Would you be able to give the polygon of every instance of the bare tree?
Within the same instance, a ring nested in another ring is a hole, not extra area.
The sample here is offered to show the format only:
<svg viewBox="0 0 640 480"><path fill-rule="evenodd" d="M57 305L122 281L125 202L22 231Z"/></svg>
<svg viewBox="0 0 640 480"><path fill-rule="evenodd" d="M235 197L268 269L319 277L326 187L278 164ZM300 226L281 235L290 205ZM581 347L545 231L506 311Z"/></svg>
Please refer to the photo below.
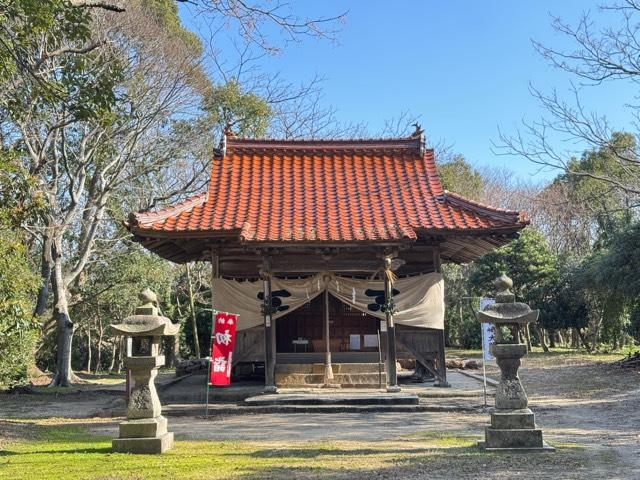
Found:
<svg viewBox="0 0 640 480"><path fill-rule="evenodd" d="M42 226L37 228L43 237L44 262L49 266L42 271L50 271L54 302L53 314L57 324L57 370L51 385L67 385L75 379L71 369L71 347L75 324L69 316L69 302L79 301L73 295L82 279L83 272L96 255L96 240L111 228L107 208L112 198L140 182L141 178L152 177L159 171L181 168L170 154L176 151L169 147L171 118L187 116L198 104L198 97L191 73L197 65L196 59L180 40L166 35L163 26L152 21L142 5L130 3L126 15L110 13L95 16L94 35L101 44L99 68L109 69L115 64L120 66L122 80L117 86L118 98L114 110L105 116L83 118L68 110L64 104L43 112L36 108L37 98L32 98L24 116L16 119L20 132L20 138L29 153L30 171L40 179L40 187L48 199L48 209ZM152 46L146 39L155 39ZM55 75L55 63L51 68Z"/></svg>
<svg viewBox="0 0 640 480"><path fill-rule="evenodd" d="M601 7L598 18L585 12L574 26L558 18L554 18L552 24L555 30L573 43L574 49L560 50L534 41L534 48L556 67L568 73L581 83L572 85L571 95L567 100L555 90L547 94L532 86L531 92L547 114L537 121L523 121L522 129L514 134L499 132L500 140L496 149L501 153L522 156L539 165L564 170L568 175L587 177L606 183L619 190L637 198L640 194L640 158L638 154L638 125L640 106L631 98L625 107L635 120L630 127L635 130L636 148L621 148L614 140L614 130L605 117L588 109L580 97L583 88L614 88L614 82L640 82L640 32L638 28L638 17L640 5L637 0L620 0L620 2ZM565 149L568 144L580 149L606 150L611 152L616 162L615 171L595 171L583 168L571 159L580 152Z"/></svg>
<svg viewBox="0 0 640 480"><path fill-rule="evenodd" d="M293 11L290 3L280 0L271 1L219 0L177 0L178 2L193 8L197 16L204 17L209 24L215 23L210 29L217 30L224 28L235 28L246 43L256 46L260 49L272 53L277 53L283 48L277 44L279 39L285 42L297 41L306 36L335 40L340 25L346 17L346 12L335 15L312 18L298 15ZM279 30L279 35L273 36L272 28Z"/></svg>

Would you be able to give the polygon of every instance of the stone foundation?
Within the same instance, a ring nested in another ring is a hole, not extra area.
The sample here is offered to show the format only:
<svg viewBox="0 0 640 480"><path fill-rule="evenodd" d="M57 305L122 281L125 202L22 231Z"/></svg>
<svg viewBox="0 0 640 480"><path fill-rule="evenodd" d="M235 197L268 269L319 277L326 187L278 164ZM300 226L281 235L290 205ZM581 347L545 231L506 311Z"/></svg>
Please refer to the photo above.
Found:
<svg viewBox="0 0 640 480"><path fill-rule="evenodd" d="M174 441L174 436L173 432L168 432L157 437L145 438L120 438L112 440L112 448L113 452L120 453L145 454L160 454L172 448Z"/></svg>

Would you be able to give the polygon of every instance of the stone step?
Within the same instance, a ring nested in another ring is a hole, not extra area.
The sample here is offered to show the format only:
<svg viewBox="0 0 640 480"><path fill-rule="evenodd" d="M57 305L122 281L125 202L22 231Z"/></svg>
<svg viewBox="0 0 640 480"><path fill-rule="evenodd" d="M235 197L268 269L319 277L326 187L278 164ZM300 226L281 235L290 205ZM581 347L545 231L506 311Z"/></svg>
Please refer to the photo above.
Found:
<svg viewBox="0 0 640 480"><path fill-rule="evenodd" d="M419 400L418 396L414 394L398 393L387 393L378 392L374 393L329 393L307 394L274 394L260 395L248 398L244 400L244 405L251 406L303 406L313 406L320 405L337 407L346 405L351 406L376 405L419 405Z"/></svg>
<svg viewBox="0 0 640 480"><path fill-rule="evenodd" d="M350 413L382 413L401 412L406 413L429 412L478 412L482 411L482 405L471 406L453 403L449 404L388 405L349 405L345 404L329 405L261 405L253 406L245 404L237 405L218 405L210 406L209 413L209 418L217 418L221 415L271 414L300 414L304 413L323 414ZM200 405L177 405L165 407L162 411L164 415L172 417L195 416L202 417L205 413L205 404ZM112 412L112 416L122 416L122 411Z"/></svg>
<svg viewBox="0 0 640 480"><path fill-rule="evenodd" d="M335 374L372 373L385 372L385 365L377 363L332 363L332 369ZM320 374L324 375L325 367L325 363L313 363L311 364L276 364L275 369L276 373L311 374Z"/></svg>
<svg viewBox="0 0 640 480"><path fill-rule="evenodd" d="M373 374L339 374L335 375L331 383L346 388L383 388L386 382L386 374ZM276 374L275 379L276 386L284 388L301 388L319 386L323 386L325 381L324 375L314 374Z"/></svg>

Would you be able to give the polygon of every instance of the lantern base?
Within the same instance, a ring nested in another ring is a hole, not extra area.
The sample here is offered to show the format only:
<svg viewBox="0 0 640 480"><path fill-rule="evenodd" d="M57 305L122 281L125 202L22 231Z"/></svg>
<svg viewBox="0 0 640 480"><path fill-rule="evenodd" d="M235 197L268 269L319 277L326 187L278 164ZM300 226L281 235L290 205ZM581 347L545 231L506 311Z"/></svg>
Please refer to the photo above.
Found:
<svg viewBox="0 0 640 480"><path fill-rule="evenodd" d="M544 442L543 443L542 447L518 447L496 448L487 447L485 442L479 441L477 445L483 450L488 452L507 453L548 453L555 452L555 448Z"/></svg>
<svg viewBox="0 0 640 480"><path fill-rule="evenodd" d="M112 440L112 448L113 452L118 453L147 454L160 454L172 448L174 443L174 436L173 432L168 432L157 437L143 438L121 438Z"/></svg>
<svg viewBox="0 0 640 480"><path fill-rule="evenodd" d="M167 419L162 416L152 418L128 420L119 424L119 438L112 441L112 448L114 452L123 453L158 454L162 453L170 449L173 445L174 438L172 432L167 432Z"/></svg>
<svg viewBox="0 0 640 480"><path fill-rule="evenodd" d="M491 414L491 425L485 428L485 442L480 443L481 448L490 451L551 451L555 450L544 442L542 430L536 427L534 414L529 408L509 410L503 409L495 409Z"/></svg>

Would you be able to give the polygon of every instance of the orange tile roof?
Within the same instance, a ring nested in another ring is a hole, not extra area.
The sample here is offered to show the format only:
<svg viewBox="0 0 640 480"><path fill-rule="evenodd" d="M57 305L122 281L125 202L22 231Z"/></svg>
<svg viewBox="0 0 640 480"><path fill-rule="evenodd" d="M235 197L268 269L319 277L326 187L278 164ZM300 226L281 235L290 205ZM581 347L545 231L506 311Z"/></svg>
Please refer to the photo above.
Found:
<svg viewBox="0 0 640 480"><path fill-rule="evenodd" d="M415 240L420 232L429 233L459 232L464 233L514 232L528 224L522 213L489 207L443 190L436 168L433 151L423 149L419 138L368 140L323 140L283 141L228 138L225 155L213 157L209 190L160 211L131 214L127 225L132 233L146 237L173 237L177 238L235 236L245 242L337 242Z"/></svg>

